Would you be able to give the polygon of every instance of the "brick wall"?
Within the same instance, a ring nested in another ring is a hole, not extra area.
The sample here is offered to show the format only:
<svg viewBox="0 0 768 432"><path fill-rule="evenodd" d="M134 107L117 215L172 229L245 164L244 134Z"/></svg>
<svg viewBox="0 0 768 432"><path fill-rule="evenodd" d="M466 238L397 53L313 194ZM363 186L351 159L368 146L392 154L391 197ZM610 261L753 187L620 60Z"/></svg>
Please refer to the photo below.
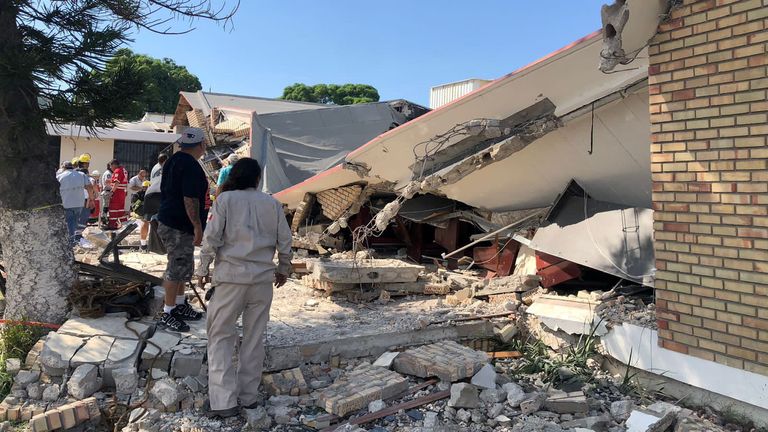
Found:
<svg viewBox="0 0 768 432"><path fill-rule="evenodd" d="M666 348L768 376L768 142L767 62L766 45L768 38L768 0L684 0L660 29L649 48L650 62L649 71L655 244L658 271L656 285L660 344Z"/></svg>

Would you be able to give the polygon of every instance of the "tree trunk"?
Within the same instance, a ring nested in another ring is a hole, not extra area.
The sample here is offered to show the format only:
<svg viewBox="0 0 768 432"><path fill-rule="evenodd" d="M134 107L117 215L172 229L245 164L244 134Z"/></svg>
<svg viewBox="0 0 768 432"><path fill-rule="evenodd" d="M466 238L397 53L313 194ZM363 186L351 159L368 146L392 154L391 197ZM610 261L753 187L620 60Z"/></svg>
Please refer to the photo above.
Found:
<svg viewBox="0 0 768 432"><path fill-rule="evenodd" d="M51 152L45 126L38 103L39 94L33 79L34 55L23 47L21 34L17 26L18 1L0 1L0 242L8 276L5 317L58 323L64 320L68 309L66 297L76 278L72 251L67 245L67 237L58 183L54 175L58 164L58 155Z"/></svg>

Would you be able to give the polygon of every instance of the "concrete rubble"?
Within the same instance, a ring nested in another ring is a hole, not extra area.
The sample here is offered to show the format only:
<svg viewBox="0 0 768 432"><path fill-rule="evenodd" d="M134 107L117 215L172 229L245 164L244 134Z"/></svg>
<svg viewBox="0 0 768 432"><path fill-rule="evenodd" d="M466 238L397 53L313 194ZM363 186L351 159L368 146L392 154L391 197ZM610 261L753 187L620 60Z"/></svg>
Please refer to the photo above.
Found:
<svg viewBox="0 0 768 432"><path fill-rule="evenodd" d="M204 322L191 323L191 332L179 334L157 330L149 317L131 321L118 314L95 319L73 317L57 331L49 333L24 360L8 359L7 369L16 375L12 393L0 405L0 419L29 420L33 431L49 430L88 426L96 429L113 400L132 407L119 426L123 432L144 432L160 430L205 431L276 430L346 430L493 431L576 430L586 432L728 430L725 420L710 412L695 412L670 404L660 404L627 386L623 377L602 370L600 353L592 350L581 364L554 367L554 374L538 366L546 358L558 360L604 317L607 329L627 318L639 321L644 318L630 313L649 310L640 296L616 291L585 290L558 295L557 291L538 287L538 279L512 276L487 280L480 271L452 271L428 265L412 265L391 258L373 259L368 251L358 257L345 252L331 259L308 259L306 268L314 283L297 283L298 275L276 293L267 335L267 358L259 406L235 418L223 420L203 418L202 409L207 396L206 334ZM345 291L319 291L315 282L355 285L361 291L359 271L368 280L362 288L390 292L392 298L350 298ZM531 351L526 342L532 339L555 339L558 350ZM162 266L143 257L133 260L140 269L159 272ZM403 284L421 285L404 294ZM424 286L443 287L427 294ZM529 284L525 292L513 291Z"/></svg>

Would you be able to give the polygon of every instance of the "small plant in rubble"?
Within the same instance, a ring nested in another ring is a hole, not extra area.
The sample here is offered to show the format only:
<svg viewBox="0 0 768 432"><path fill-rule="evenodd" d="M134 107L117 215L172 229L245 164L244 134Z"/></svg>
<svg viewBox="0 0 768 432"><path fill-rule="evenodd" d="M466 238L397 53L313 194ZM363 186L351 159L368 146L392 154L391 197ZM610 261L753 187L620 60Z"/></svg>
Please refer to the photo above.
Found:
<svg viewBox="0 0 768 432"><path fill-rule="evenodd" d="M587 335L582 335L577 342L562 352L554 353L540 340L534 340L518 341L513 344L514 349L522 353L522 359L519 366L513 370L513 374L517 376L543 373L543 380L549 383L558 384L562 381L559 371L565 368L589 382L592 378L592 371L586 363L596 352L597 338L593 330Z"/></svg>

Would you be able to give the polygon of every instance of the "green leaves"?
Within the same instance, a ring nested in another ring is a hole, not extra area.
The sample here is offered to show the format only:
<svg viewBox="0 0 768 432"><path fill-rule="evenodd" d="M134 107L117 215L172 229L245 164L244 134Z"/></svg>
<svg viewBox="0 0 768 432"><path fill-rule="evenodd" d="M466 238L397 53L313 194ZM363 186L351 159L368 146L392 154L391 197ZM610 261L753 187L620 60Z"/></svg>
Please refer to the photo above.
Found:
<svg viewBox="0 0 768 432"><path fill-rule="evenodd" d="M281 97L282 99L289 100L340 105L347 105L365 103L378 102L380 97L377 90L373 86L365 84L346 84L342 85L330 84L318 84L311 86L301 83L296 83L285 88Z"/></svg>

